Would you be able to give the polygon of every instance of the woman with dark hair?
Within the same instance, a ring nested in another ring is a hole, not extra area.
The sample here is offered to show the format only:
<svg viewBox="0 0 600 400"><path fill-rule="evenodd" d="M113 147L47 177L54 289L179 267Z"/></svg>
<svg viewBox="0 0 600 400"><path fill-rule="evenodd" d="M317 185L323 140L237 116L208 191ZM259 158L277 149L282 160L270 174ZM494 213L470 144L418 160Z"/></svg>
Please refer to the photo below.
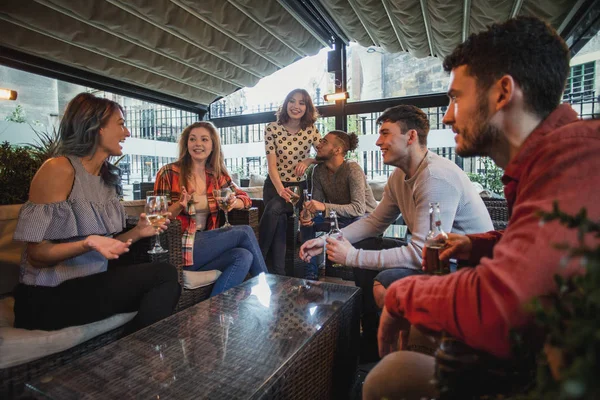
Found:
<svg viewBox="0 0 600 400"><path fill-rule="evenodd" d="M197 271L220 270L221 274L215 283L211 297L241 283L249 272L253 277L267 270L253 230L248 226L235 226L225 229L218 229L218 207L212 190L230 187L235 194L229 198L229 210L250 208L251 201L247 194L233 184L225 166L218 133L213 124L209 122L197 122L184 129L179 141L179 158L177 162L169 164L159 170L155 183L155 193L159 195L169 192L171 196L169 211L182 222L183 236L182 242L184 265L185 270Z"/></svg>
<svg viewBox="0 0 600 400"><path fill-rule="evenodd" d="M318 113L307 91L303 89L295 89L287 95L283 104L277 112L277 121L267 125L265 129L265 146L268 169L268 176L263 187L263 197L265 208L260 221L259 237L261 250L266 260L270 255L272 270L275 274L285 275L285 251L287 220L287 205L293 193L289 186L300 186L300 194L306 187L304 173L308 167L315 160L309 157L311 147L315 148L321 138L319 131L314 125L318 117ZM303 199L298 203L301 209Z"/></svg>
<svg viewBox="0 0 600 400"><path fill-rule="evenodd" d="M154 229L142 213L136 227L124 233L126 215L117 195L122 192L117 168L108 162L108 157L122 155L121 143L131 134L125 126L123 110L118 103L82 92L68 103L59 128L58 157L46 161L38 171L31 183L29 199L21 208L14 239L27 242L21 263L20 283L15 292L15 328L54 330L104 319L114 314L137 311L127 330L131 332L164 318L172 313L179 298L180 288L176 269L172 265L161 263L118 266L111 262L129 250L129 246L135 241L156 234Z"/></svg>

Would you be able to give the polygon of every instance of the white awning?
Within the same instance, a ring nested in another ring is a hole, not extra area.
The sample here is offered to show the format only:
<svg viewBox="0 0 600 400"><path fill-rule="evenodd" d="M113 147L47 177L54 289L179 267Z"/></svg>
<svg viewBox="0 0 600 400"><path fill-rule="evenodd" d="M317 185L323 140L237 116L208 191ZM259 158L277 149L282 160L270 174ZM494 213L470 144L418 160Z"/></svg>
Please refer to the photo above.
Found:
<svg viewBox="0 0 600 400"><path fill-rule="evenodd" d="M240 88L253 86L259 80L305 56L313 55L334 40L312 28L322 20L311 21L289 6L290 0L27 0L2 0L0 7L0 46L154 91L181 98L199 105L205 105ZM334 22L347 38L364 46L379 46L389 52L407 51L418 57L445 56L470 33L480 31L490 24L517 15L536 15L546 19L558 28L573 16L572 12L582 1L568 0L310 0L328 13L327 19Z"/></svg>

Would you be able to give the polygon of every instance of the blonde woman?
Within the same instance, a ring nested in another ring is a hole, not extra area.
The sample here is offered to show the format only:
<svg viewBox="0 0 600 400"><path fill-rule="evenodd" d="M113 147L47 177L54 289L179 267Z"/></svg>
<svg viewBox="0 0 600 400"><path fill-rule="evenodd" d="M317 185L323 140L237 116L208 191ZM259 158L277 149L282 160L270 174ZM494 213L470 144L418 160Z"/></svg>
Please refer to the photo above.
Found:
<svg viewBox="0 0 600 400"><path fill-rule="evenodd" d="M222 273L216 282L211 295L215 295L241 283L249 272L253 277L267 270L253 231L249 226L236 226L225 229L218 229L218 207L212 190L228 187L235 193L230 199L229 210L250 208L251 201L247 194L233 184L225 166L218 133L213 124L209 122L197 122L184 129L179 142L179 160L167 165L158 172L154 187L156 194L170 193L172 199L168 210L182 223L183 235L182 243L184 264L184 269L196 271L218 270Z"/></svg>

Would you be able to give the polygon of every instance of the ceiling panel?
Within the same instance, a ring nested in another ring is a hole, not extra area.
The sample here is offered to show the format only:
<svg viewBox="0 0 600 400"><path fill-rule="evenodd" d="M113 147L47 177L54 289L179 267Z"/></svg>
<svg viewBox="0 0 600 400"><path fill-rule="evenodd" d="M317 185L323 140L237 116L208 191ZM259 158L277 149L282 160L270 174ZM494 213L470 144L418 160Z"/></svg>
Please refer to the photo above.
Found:
<svg viewBox="0 0 600 400"><path fill-rule="evenodd" d="M389 52L409 52L417 57L435 56L444 57L469 34L480 31L494 22L501 22L514 15L536 15L548 20L556 27L567 26L576 13L570 11L596 4L599 0L301 0L91 0L3 0L0 4L0 45L14 53L64 65L101 80L120 81L141 89L155 92L204 108L213 101L242 87L251 87L264 77L337 41L352 41L364 46L378 46Z"/></svg>

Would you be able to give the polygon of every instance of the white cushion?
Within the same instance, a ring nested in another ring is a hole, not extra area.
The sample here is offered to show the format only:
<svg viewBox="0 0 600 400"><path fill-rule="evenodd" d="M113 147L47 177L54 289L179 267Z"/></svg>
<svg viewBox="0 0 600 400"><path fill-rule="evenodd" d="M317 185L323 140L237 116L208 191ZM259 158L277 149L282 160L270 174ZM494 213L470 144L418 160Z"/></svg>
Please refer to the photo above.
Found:
<svg viewBox="0 0 600 400"><path fill-rule="evenodd" d="M123 325L135 317L136 312L117 314L103 320L80 326L68 327L60 330L50 331L18 329L13 327L14 323L14 297L7 297L0 300L0 369L22 364L52 354L68 349L104 333Z"/></svg>
<svg viewBox="0 0 600 400"><path fill-rule="evenodd" d="M231 173L230 176L231 179L234 184L239 187L240 186L240 182L239 175L236 171L236 173Z"/></svg>
<svg viewBox="0 0 600 400"><path fill-rule="evenodd" d="M207 271L183 271L183 281L185 289L194 289L206 286L211 284L215 282L221 274L221 271L217 270L211 270Z"/></svg>
<svg viewBox="0 0 600 400"><path fill-rule="evenodd" d="M263 197L263 186L256 186L254 187L249 187L241 189L244 190L251 199L262 199Z"/></svg>
<svg viewBox="0 0 600 400"><path fill-rule="evenodd" d="M372 189L373 195L376 201L381 201L383 196L385 185L387 184L387 180L369 180L368 183Z"/></svg>
<svg viewBox="0 0 600 400"><path fill-rule="evenodd" d="M249 187L258 186L263 186L266 179L266 177L261 175L255 174L251 174L250 177L249 183Z"/></svg>

